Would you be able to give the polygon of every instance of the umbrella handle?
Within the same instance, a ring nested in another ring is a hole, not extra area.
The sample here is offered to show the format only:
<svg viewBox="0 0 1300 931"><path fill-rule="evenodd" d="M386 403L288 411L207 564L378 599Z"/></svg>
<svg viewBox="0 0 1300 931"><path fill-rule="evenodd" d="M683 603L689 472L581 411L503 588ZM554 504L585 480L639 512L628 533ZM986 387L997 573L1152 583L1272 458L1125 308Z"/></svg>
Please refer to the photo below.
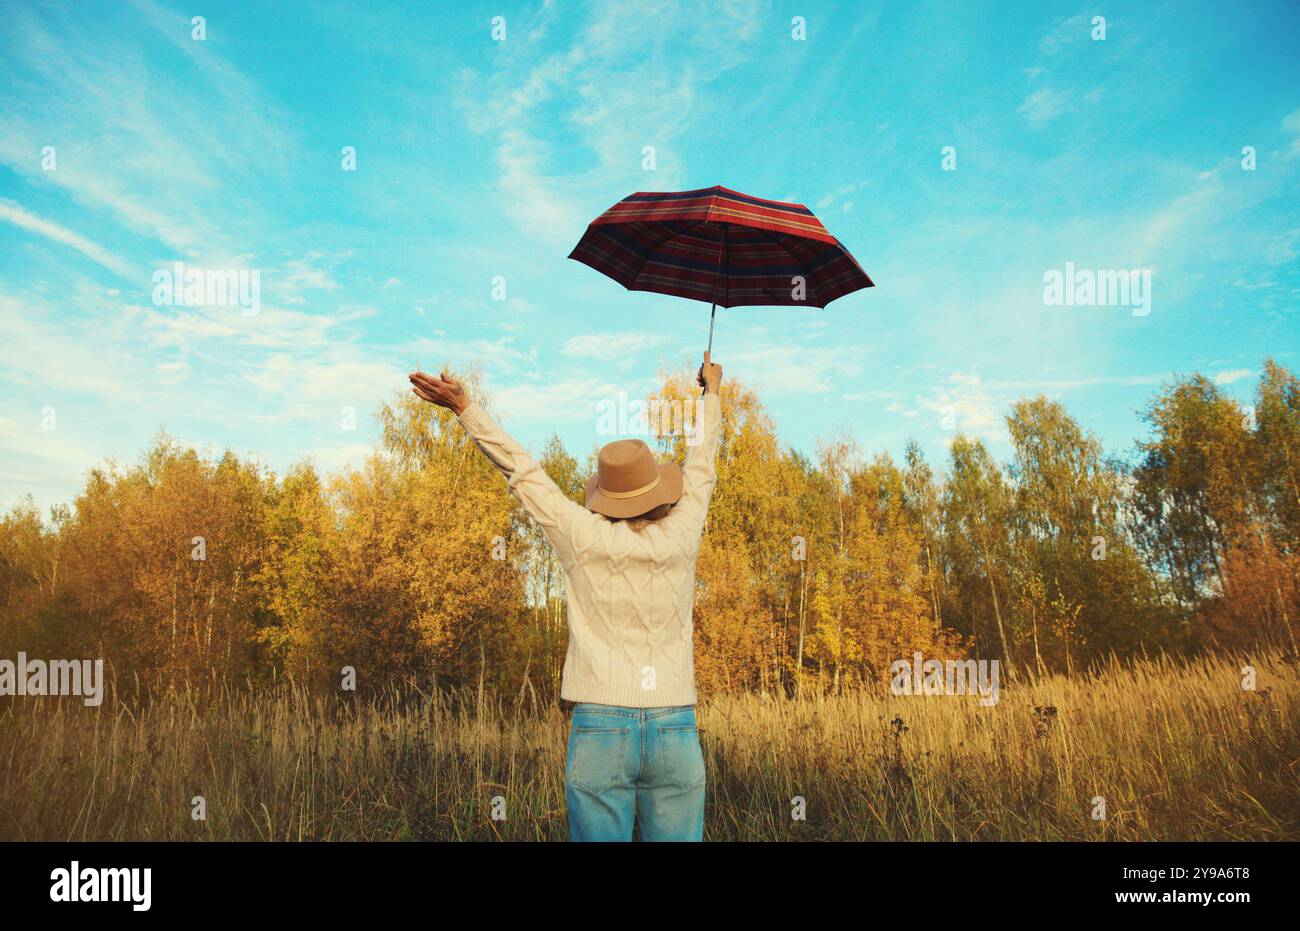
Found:
<svg viewBox="0 0 1300 931"><path fill-rule="evenodd" d="M728 224L724 222L720 224L719 248L717 265L715 269L714 292L716 297L721 271L726 253ZM707 352L711 354L712 343L717 304L715 300L712 304L711 309L709 337ZM707 386L701 393L707 393Z"/></svg>

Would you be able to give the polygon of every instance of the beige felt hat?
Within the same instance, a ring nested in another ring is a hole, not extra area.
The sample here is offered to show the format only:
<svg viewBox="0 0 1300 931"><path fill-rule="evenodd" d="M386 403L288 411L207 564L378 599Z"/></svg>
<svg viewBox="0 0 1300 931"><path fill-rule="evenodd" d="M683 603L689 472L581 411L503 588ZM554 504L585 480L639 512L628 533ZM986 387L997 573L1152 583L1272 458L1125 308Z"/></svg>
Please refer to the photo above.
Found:
<svg viewBox="0 0 1300 931"><path fill-rule="evenodd" d="M646 443L638 438L609 442L599 452L597 474L588 482L586 490L586 508L611 518L630 518L638 516L666 503L675 503L682 495L683 481L681 470L676 463L658 464Z"/></svg>

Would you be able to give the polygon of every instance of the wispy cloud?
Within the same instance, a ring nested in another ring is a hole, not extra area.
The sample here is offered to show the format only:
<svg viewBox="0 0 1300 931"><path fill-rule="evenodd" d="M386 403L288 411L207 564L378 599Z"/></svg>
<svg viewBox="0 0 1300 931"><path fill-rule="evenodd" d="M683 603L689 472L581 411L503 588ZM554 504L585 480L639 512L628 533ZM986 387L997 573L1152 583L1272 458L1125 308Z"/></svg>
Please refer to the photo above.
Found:
<svg viewBox="0 0 1300 931"><path fill-rule="evenodd" d="M131 26L93 31L70 29L61 12L6 8L7 56L42 85L41 95L10 95L0 116L0 161L38 185L54 187L95 211L108 211L130 231L150 237L176 256L197 257L206 251L230 251L240 211L227 211L225 198L236 176L247 176L254 161L262 171L279 172L291 158L288 138L277 108L212 43L191 40L189 15L167 10L143 0L136 0L121 11ZM137 40L142 28L185 54L193 71L182 80L169 82L165 100L141 92L167 57L158 46ZM46 145L54 148L58 167L46 171L39 156ZM250 220L245 202L242 226Z"/></svg>
<svg viewBox="0 0 1300 931"><path fill-rule="evenodd" d="M1287 150L1288 157L1300 155L1300 108L1288 114L1282 121L1282 130L1293 137Z"/></svg>
<svg viewBox="0 0 1300 931"><path fill-rule="evenodd" d="M762 342L744 337L736 349L731 349L720 355L746 384L758 386L769 392L791 395L818 395L827 394L862 372L871 352L861 345L811 346L805 344Z"/></svg>
<svg viewBox="0 0 1300 931"><path fill-rule="evenodd" d="M493 405L504 421L508 421L513 428L527 429L529 433L549 432L551 425L562 423L595 425L597 417L596 404L603 400L617 403L620 387L596 376L554 380L538 385L514 384L510 385L490 384Z"/></svg>
<svg viewBox="0 0 1300 931"><path fill-rule="evenodd" d="M662 345L667 341L664 334L649 332L627 332L623 333L596 333L582 334L568 338L562 345L562 352L569 357L601 360L612 360L636 354Z"/></svg>
<svg viewBox="0 0 1300 931"><path fill-rule="evenodd" d="M1032 92L1021 105L1018 110L1033 126L1040 126L1069 111L1069 95L1044 86Z"/></svg>
<svg viewBox="0 0 1300 931"><path fill-rule="evenodd" d="M1253 369L1242 368L1222 371L1216 374L1213 379L1216 384L1223 385L1230 385L1245 379L1254 377L1256 373Z"/></svg>
<svg viewBox="0 0 1300 931"><path fill-rule="evenodd" d="M1039 46L1041 53L1048 56L1056 55L1076 44L1088 41L1091 15L1086 13L1079 13L1063 20L1043 36Z"/></svg>
<svg viewBox="0 0 1300 931"><path fill-rule="evenodd" d="M477 369L504 420L531 446L558 430L573 451L592 442L596 400L651 391L658 371L693 372L708 331L707 307L624 290L564 257L591 218L629 192L723 183L754 194L809 203L879 283L822 313L754 308L719 315L715 353L729 377L758 388L783 441L805 451L843 427L896 454L911 434L940 459L953 426L1001 445L1006 407L1028 393L1060 397L1115 450L1144 428L1134 413L1168 373L1200 370L1244 393L1265 354L1281 358L1295 341L1300 245L1294 193L1300 181L1300 69L1286 44L1298 14L1270 11L1278 29L1191 15L1145 0L1116 14L1104 43L1090 39L1092 11L1021 10L1008 29L978 29L979 13L916 18L871 8L809 14L807 42L792 39L788 12L768 3L616 2L572 9L542 0L508 8L509 40L493 42L488 16L426 17L409 8L321 4L302 9L235 0L208 14L208 41L191 39L190 11L159 0L130 0L85 17L72 5L6 4L0 51L0 407L19 432L0 437L0 497L28 490L66 501L95 460L136 457L160 427L189 442L258 451L279 468L311 450L323 468L361 460L376 435L375 406L404 391L411 367ZM1070 261L1080 268L1153 268L1154 312L1137 318L1121 309L1044 307L1042 273ZM192 267L259 271L262 309L153 305L149 273L178 259ZM938 149L959 148L959 171L940 173ZM340 146L358 146L358 171L341 171ZM1242 171L1241 146L1258 148L1257 171ZM58 431L38 429L44 406L58 410ZM356 430L344 429L342 407L356 408ZM1186 131L1209 113L1214 133ZM508 283L508 301L493 300L499 275ZM41 163L44 146L57 150L57 167Z"/></svg>
<svg viewBox="0 0 1300 931"><path fill-rule="evenodd" d="M917 406L932 413L940 427L952 435L965 434L997 443L1004 442L1007 432L1004 416L1008 401L1006 397L995 397L987 388L978 374L967 372L953 372L944 383L937 386L928 394L914 399Z"/></svg>
<svg viewBox="0 0 1300 931"><path fill-rule="evenodd" d="M608 206L609 192L631 188L667 190L681 186L687 167L675 151L677 142L701 116L701 87L743 61L759 31L759 4L740 3L693 11L673 2L650 7L631 1L601 5L568 47L555 49L545 41L554 10L546 4L514 47L503 68L495 75L465 74L460 102L470 128L494 140L500 204L527 236L555 244L569 244L597 211ZM686 58L685 67L663 68L667 55ZM586 168L576 171L567 165L576 150ZM682 21L693 16L697 28L681 30Z"/></svg>
<svg viewBox="0 0 1300 931"><path fill-rule="evenodd" d="M0 219L27 231L72 248L122 278L131 278L134 273L127 262L110 251L87 238L50 220L34 215L11 202L0 199Z"/></svg>

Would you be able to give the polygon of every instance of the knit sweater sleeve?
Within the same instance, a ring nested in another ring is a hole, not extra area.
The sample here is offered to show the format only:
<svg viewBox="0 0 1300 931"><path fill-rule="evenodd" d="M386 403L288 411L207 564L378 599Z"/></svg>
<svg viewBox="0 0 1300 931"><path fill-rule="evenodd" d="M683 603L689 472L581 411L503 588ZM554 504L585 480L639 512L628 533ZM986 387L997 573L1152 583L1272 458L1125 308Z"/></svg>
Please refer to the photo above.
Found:
<svg viewBox="0 0 1300 931"><path fill-rule="evenodd" d="M574 552L573 535L576 529L599 519L585 508L568 498L526 450L494 421L480 405L471 401L457 417L478 447L506 478L510 492L539 524L565 564L571 561Z"/></svg>
<svg viewBox="0 0 1300 931"><path fill-rule="evenodd" d="M715 462L721 427L721 402L718 394L710 392L703 397L696 427L697 433L688 439L683 476L683 494L665 520L697 540L701 532L716 482Z"/></svg>

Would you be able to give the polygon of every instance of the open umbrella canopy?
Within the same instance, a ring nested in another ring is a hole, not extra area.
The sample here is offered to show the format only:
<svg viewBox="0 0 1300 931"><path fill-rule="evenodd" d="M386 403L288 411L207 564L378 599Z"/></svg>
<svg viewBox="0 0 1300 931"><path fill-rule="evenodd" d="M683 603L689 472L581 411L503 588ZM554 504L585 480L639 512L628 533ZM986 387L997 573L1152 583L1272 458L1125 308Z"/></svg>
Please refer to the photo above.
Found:
<svg viewBox="0 0 1300 931"><path fill-rule="evenodd" d="M874 285L855 259L804 205L761 199L718 186L686 192L640 192L623 199L593 221L569 257L600 271L631 290L652 291L711 303L723 307L752 306L822 306L851 292Z"/></svg>

